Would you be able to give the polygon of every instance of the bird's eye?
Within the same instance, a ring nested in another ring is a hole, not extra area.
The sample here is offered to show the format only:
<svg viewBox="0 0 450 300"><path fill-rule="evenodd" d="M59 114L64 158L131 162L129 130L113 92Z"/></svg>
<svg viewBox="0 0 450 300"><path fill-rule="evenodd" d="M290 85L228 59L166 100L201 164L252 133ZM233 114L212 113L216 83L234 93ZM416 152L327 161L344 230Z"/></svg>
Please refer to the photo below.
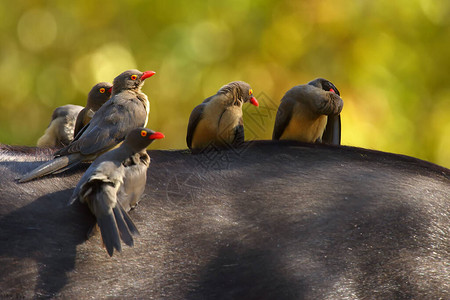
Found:
<svg viewBox="0 0 450 300"><path fill-rule="evenodd" d="M133 80L136 80L138 76L136 75L131 75L131 77L129 77Z"/></svg>
<svg viewBox="0 0 450 300"><path fill-rule="evenodd" d="M335 93L336 93L334 89L332 88L331 87L329 91Z"/></svg>
<svg viewBox="0 0 450 300"><path fill-rule="evenodd" d="M105 88L101 88L100 87L99 92L103 94L104 92L105 94Z"/></svg>
<svg viewBox="0 0 450 300"><path fill-rule="evenodd" d="M249 95L250 97L253 93L253 90L251 89L249 89Z"/></svg>
<svg viewBox="0 0 450 300"><path fill-rule="evenodd" d="M146 137L147 133L145 130L142 130L141 132L141 136L144 137Z"/></svg>

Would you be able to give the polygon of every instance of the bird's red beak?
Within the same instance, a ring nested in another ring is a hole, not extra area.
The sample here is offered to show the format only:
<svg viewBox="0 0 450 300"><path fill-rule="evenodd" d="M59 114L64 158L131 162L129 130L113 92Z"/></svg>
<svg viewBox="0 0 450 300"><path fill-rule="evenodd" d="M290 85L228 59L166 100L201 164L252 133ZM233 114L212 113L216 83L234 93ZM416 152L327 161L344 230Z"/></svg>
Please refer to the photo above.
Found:
<svg viewBox="0 0 450 300"><path fill-rule="evenodd" d="M156 132L152 134L149 137L149 139L161 139L165 137L163 133L159 132Z"/></svg>
<svg viewBox="0 0 450 300"><path fill-rule="evenodd" d="M250 103L255 106L258 107L259 105L259 104L256 98L254 97L253 96L250 100Z"/></svg>
<svg viewBox="0 0 450 300"><path fill-rule="evenodd" d="M140 79L143 80L152 76L157 73L153 71L146 71L144 72L143 73L143 74Z"/></svg>
<svg viewBox="0 0 450 300"><path fill-rule="evenodd" d="M108 89L108 93L112 94L110 93L112 93L112 88L114 87L112 87Z"/></svg>

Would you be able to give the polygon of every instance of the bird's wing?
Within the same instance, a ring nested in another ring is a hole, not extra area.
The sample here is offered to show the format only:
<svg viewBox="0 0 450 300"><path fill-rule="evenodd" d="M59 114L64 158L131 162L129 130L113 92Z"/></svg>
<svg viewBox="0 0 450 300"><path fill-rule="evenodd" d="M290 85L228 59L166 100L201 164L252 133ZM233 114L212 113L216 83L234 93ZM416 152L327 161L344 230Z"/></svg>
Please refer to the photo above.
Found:
<svg viewBox="0 0 450 300"><path fill-rule="evenodd" d="M88 188L91 177L98 173L98 168L102 165L110 164L110 162L108 162L108 157L112 154L106 155L108 154L104 154L96 159L83 174L73 191L72 195L68 203L68 205L69 205L73 204L76 200L81 200L81 195L86 193L86 191ZM109 152L110 153L113 151Z"/></svg>
<svg viewBox="0 0 450 300"><path fill-rule="evenodd" d="M338 115L332 115L328 116L328 119L327 124L322 137L322 143L330 144L335 145L340 145L341 141L341 123L340 114Z"/></svg>
<svg viewBox="0 0 450 300"><path fill-rule="evenodd" d="M84 130L83 134L66 147L60 150L57 154L62 155L79 152L84 155L96 154L108 150L124 140L125 136L133 129L144 125L147 115L146 111L142 103L136 98L132 99L121 99L115 102L109 101L102 106L95 114L91 121Z"/></svg>
<svg viewBox="0 0 450 300"><path fill-rule="evenodd" d="M92 192L87 197L87 201L91 210L95 216L100 229L103 242L109 255L112 256L115 249L120 252L121 250L120 235L119 230L113 210L109 203L116 200L116 190L107 183L100 183L98 184L92 181Z"/></svg>
<svg viewBox="0 0 450 300"><path fill-rule="evenodd" d="M285 99L282 99L279 107L277 111L275 123L272 138L274 140L279 140L290 121L292 117L295 102L292 100L284 98Z"/></svg>
<svg viewBox="0 0 450 300"><path fill-rule="evenodd" d="M243 144L245 139L244 130L243 119L244 118L240 117L239 122L235 129L235 136L232 144L235 146L239 146Z"/></svg>
<svg viewBox="0 0 450 300"><path fill-rule="evenodd" d="M87 108L83 108L78 115L75 123L74 132L74 139L81 130L84 126L83 120L84 122L85 115L87 112Z"/></svg>
<svg viewBox="0 0 450 300"><path fill-rule="evenodd" d="M189 120L187 131L187 134L186 139L187 145L191 150L192 145L192 141L195 130L200 120L201 120L203 111L206 105L202 103L194 108L190 115Z"/></svg>

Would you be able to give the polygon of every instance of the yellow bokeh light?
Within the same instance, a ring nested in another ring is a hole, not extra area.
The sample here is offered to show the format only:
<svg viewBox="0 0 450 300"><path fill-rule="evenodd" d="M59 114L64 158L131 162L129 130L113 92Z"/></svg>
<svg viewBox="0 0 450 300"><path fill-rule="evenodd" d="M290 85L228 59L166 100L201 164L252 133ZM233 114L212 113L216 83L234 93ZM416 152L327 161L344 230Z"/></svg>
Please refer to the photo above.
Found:
<svg viewBox="0 0 450 300"><path fill-rule="evenodd" d="M41 9L32 9L25 12L18 21L17 30L19 39L22 45L29 50L35 51L39 51L44 49L51 45L55 40L57 33L57 24L53 15L49 11Z"/></svg>

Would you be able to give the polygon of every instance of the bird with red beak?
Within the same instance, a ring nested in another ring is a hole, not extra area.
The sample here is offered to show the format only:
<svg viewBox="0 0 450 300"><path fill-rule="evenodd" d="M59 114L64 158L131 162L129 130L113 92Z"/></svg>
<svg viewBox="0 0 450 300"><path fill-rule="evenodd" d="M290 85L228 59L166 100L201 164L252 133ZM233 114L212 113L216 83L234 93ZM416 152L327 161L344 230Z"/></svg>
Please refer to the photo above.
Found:
<svg viewBox="0 0 450 300"><path fill-rule="evenodd" d="M235 81L224 86L214 95L207 98L199 105L195 107L191 113L189 120L186 139L188 147L194 152L212 146L219 147L238 146L244 142L244 136L243 117L242 107L244 103L249 102L253 105L258 106L260 105L254 96L253 91L248 83L241 81Z"/></svg>
<svg viewBox="0 0 450 300"><path fill-rule="evenodd" d="M70 144L55 153L55 158L24 175L18 182L26 182L45 175L62 172L84 161L92 161L103 153L112 149L122 142L130 131L138 127L145 127L147 123L150 108L150 104L146 95L141 90L144 80L154 75L154 71L141 72L133 69L123 72L114 79L111 97L95 114L92 119L78 134Z"/></svg>
<svg viewBox="0 0 450 300"><path fill-rule="evenodd" d="M148 168L150 163L150 158L145 149L155 140L164 138L164 134L145 128L136 128L128 134L121 146L98 157L89 167L80 180L73 192L70 203L78 200L82 203L87 204L92 213L96 218L101 234L103 243L110 257L113 255L114 249L121 251L121 240L129 246L133 246L134 242L133 236L139 233L137 228L127 212L136 205L145 189Z"/></svg>

